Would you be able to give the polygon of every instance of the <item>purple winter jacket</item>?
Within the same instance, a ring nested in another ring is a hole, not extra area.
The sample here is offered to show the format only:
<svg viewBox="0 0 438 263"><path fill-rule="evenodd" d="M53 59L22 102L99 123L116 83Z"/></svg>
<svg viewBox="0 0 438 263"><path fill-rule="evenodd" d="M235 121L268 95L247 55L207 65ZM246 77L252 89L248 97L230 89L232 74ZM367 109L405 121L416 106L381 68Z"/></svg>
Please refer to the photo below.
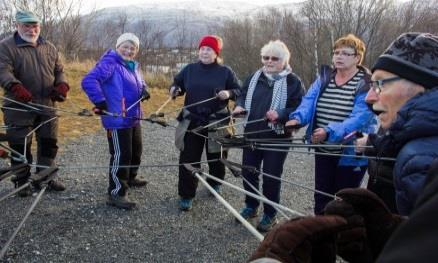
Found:
<svg viewBox="0 0 438 263"><path fill-rule="evenodd" d="M106 101L108 111L114 113L122 115L123 111L128 108L140 98L142 89L147 88L140 71L138 63L135 62L135 71L129 70L122 57L115 50L108 50L100 59L95 66L82 80L82 87L93 104ZM140 102L126 112L124 117L116 117L104 115L100 118L105 129L119 129L135 127L139 124L138 118L142 117Z"/></svg>

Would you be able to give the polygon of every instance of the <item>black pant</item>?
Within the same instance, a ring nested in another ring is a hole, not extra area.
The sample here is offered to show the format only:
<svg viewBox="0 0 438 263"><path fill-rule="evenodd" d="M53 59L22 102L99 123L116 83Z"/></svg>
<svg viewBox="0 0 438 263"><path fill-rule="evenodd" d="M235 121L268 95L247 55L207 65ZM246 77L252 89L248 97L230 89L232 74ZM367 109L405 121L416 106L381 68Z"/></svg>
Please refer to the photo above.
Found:
<svg viewBox="0 0 438 263"><path fill-rule="evenodd" d="M335 156L315 155L315 189L332 195L345 188L356 188L360 186L367 168L367 166L342 166L338 165L340 158L341 157ZM315 204L314 211L315 215L320 215L324 213L324 209L328 202L334 199L332 198L315 192L314 195Z"/></svg>
<svg viewBox="0 0 438 263"><path fill-rule="evenodd" d="M136 127L123 129L111 129L107 130L109 149L111 156L110 161L108 194L115 196L118 195L125 196L128 188L128 180L133 179L136 177L141 160L142 148L141 126L137 125ZM134 166L130 168L120 166Z"/></svg>
<svg viewBox="0 0 438 263"><path fill-rule="evenodd" d="M204 148L205 146L207 160L219 159L221 157L221 153L209 153L207 140L203 137L187 131L184 138L184 150L180 152L179 163L179 170L178 193L183 198L195 198L198 182L197 178L189 171L184 167L181 164L185 163L200 162ZM219 161L208 162L209 170L209 174L220 179L224 179L225 175L225 165ZM212 186L220 185L221 184L211 179L207 179L207 182ZM196 125L189 124L188 130L196 128ZM207 130L203 130L198 133L207 136ZM193 166L199 168L201 164L194 164ZM223 157L226 158L227 153L223 152Z"/></svg>
<svg viewBox="0 0 438 263"><path fill-rule="evenodd" d="M276 203L279 203L280 197L281 182L280 180L283 170L284 163L288 153L286 152L281 152L262 150L243 149L243 153L242 164L255 167L259 171L263 162L263 172L278 178L278 180L263 175L263 188L262 192L264 197ZM258 189L259 189L259 180L260 182L259 173L255 174L246 169L242 169L242 175L248 182L243 182L244 189L255 194L259 194L251 187L251 185ZM245 197L245 202L246 206L254 209L258 207L261 201L247 195ZM271 217L275 216L277 212L271 205L264 203L264 213Z"/></svg>
<svg viewBox="0 0 438 263"><path fill-rule="evenodd" d="M17 112L11 117L7 110L5 113L5 124L12 127L7 130L8 143L11 148L17 152L23 155L26 146L26 158L29 164L33 162L33 157L31 149L33 135L30 131L34 131L37 142L37 165L52 166L56 165L55 160L58 150L57 141L58 121L56 118L50 121L49 120L55 116L32 114L24 112ZM31 174L29 168L24 171L17 174L14 181L20 185L26 183ZM11 165L14 166L22 163L22 161L11 159ZM38 172L44 168L37 168L37 172ZM25 147L25 139L28 134L26 145Z"/></svg>
<svg viewBox="0 0 438 263"><path fill-rule="evenodd" d="M369 174L369 180L367 185L367 189L373 192L378 195L387 206L393 214L394 213L398 213L395 197L396 195L395 189L393 183L384 178Z"/></svg>

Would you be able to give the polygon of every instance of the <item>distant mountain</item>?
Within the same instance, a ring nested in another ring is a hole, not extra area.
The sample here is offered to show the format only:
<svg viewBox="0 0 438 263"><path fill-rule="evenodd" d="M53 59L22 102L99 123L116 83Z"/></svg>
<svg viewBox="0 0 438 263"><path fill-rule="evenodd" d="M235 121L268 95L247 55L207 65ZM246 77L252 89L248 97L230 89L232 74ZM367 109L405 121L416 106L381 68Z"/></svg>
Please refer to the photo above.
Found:
<svg viewBox="0 0 438 263"><path fill-rule="evenodd" d="M201 35L209 33L214 33L216 28L221 25L226 20L251 16L264 9L274 7L282 9L294 10L298 10L300 4L273 4L263 6L242 2L204 0L202 1L182 1L174 3L148 3L136 5L105 8L97 11L94 15L97 23L93 23L95 27L98 27L108 21L112 21L116 23L125 17L127 21L127 28L135 33L136 27L136 23L143 20L156 29L166 32L164 40L165 44L171 46L176 46L179 32L184 30L187 37L185 45L190 45L190 41L197 40ZM96 28L96 32L101 31Z"/></svg>

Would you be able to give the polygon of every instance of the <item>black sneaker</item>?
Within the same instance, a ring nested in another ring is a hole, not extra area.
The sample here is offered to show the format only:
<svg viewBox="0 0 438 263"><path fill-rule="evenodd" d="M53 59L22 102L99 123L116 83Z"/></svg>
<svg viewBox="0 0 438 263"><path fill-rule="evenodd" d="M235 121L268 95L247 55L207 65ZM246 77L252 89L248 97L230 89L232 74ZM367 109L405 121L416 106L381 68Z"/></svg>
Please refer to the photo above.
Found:
<svg viewBox="0 0 438 263"><path fill-rule="evenodd" d="M148 183L149 182L143 179L134 178L129 180L128 181L128 185L131 187L143 187L147 185Z"/></svg>
<svg viewBox="0 0 438 263"><path fill-rule="evenodd" d="M126 197L128 196L123 196L115 195L117 196L109 195L107 202L107 205L115 206L115 207L123 209L130 210L134 208L137 205L136 202L131 201Z"/></svg>
<svg viewBox="0 0 438 263"><path fill-rule="evenodd" d="M67 188L59 181L51 180L48 184L48 190L59 191L63 191Z"/></svg>

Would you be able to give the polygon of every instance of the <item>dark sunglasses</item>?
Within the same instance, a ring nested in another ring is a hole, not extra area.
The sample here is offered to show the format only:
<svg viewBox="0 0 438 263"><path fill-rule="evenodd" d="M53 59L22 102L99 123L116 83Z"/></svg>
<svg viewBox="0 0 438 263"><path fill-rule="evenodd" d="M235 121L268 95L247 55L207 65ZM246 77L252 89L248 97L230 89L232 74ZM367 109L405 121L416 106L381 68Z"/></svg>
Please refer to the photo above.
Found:
<svg viewBox="0 0 438 263"><path fill-rule="evenodd" d="M265 61L272 60L270 61L276 62L280 60L280 59L279 57L271 56L262 56L262 59Z"/></svg>
<svg viewBox="0 0 438 263"><path fill-rule="evenodd" d="M395 81L401 80L403 78L399 77L393 77L385 79L370 81L367 83L369 84L371 89L373 89L373 90L376 94L380 94L384 84Z"/></svg>

